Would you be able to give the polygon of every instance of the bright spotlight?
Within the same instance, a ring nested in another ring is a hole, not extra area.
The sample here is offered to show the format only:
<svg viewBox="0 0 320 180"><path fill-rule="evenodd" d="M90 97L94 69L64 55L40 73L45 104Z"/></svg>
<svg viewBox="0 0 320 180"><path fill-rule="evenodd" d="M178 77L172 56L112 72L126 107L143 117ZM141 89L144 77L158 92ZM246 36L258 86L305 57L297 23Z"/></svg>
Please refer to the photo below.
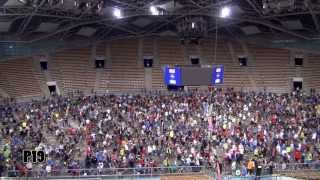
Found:
<svg viewBox="0 0 320 180"><path fill-rule="evenodd" d="M78 8L80 4L78 0L75 0L74 3L74 7Z"/></svg>
<svg viewBox="0 0 320 180"><path fill-rule="evenodd" d="M195 27L195 22L191 22L193 23L191 25L193 30Z"/></svg>
<svg viewBox="0 0 320 180"><path fill-rule="evenodd" d="M28 1L26 0L18 0L18 2L24 5L28 3Z"/></svg>
<svg viewBox="0 0 320 180"><path fill-rule="evenodd" d="M120 18L122 18L122 14L120 9L118 8L114 8L113 13L114 16L119 19Z"/></svg>
<svg viewBox="0 0 320 180"><path fill-rule="evenodd" d="M231 13L231 9L228 7L223 7L220 11L220 16L221 18L225 18L229 17Z"/></svg>
<svg viewBox="0 0 320 180"><path fill-rule="evenodd" d="M155 6L151 6L150 9L151 14L154 15L159 15L159 11Z"/></svg>
<svg viewBox="0 0 320 180"><path fill-rule="evenodd" d="M86 6L88 9L91 8L92 5L91 2L87 2L86 5Z"/></svg>

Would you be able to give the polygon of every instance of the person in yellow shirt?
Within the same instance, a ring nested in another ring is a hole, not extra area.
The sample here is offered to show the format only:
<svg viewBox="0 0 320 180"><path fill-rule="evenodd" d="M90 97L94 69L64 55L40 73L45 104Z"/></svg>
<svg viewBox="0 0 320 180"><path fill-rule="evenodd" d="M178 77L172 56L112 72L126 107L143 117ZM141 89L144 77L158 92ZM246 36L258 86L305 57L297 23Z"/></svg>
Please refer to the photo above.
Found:
<svg viewBox="0 0 320 180"><path fill-rule="evenodd" d="M25 122L23 122L22 125L23 128L26 128L27 127L27 123Z"/></svg>
<svg viewBox="0 0 320 180"><path fill-rule="evenodd" d="M172 129L169 134L169 137L172 138L174 137L174 131Z"/></svg>
<svg viewBox="0 0 320 180"><path fill-rule="evenodd" d="M289 146L287 146L286 150L289 155L292 151L292 148Z"/></svg>
<svg viewBox="0 0 320 180"><path fill-rule="evenodd" d="M312 153L310 152L308 152L305 157L305 162L307 163L311 163L313 158L312 155Z"/></svg>
<svg viewBox="0 0 320 180"><path fill-rule="evenodd" d="M319 116L320 114L320 104L316 106L316 111Z"/></svg>
<svg viewBox="0 0 320 180"><path fill-rule="evenodd" d="M120 151L120 156L123 157L125 152L123 148L121 148Z"/></svg>
<svg viewBox="0 0 320 180"><path fill-rule="evenodd" d="M169 166L169 162L168 158L165 158L163 161L163 165L164 167L168 167Z"/></svg>

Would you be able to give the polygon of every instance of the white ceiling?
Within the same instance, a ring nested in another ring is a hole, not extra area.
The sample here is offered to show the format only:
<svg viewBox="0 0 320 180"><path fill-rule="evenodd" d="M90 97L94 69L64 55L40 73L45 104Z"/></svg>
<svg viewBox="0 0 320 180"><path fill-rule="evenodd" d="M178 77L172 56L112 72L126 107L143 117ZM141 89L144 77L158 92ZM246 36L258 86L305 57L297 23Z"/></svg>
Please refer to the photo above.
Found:
<svg viewBox="0 0 320 180"><path fill-rule="evenodd" d="M84 27L82 28L75 34L79 35L89 37L93 35L96 31L96 29L94 28L88 27Z"/></svg>

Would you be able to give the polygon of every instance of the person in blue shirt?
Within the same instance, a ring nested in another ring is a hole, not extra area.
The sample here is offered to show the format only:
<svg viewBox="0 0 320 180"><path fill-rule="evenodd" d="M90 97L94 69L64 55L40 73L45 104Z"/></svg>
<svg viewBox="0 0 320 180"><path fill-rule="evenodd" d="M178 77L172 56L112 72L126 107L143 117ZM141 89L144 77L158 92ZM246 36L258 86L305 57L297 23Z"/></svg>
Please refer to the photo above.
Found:
<svg viewBox="0 0 320 180"><path fill-rule="evenodd" d="M241 176L247 176L247 169L245 165L242 165L241 172Z"/></svg>

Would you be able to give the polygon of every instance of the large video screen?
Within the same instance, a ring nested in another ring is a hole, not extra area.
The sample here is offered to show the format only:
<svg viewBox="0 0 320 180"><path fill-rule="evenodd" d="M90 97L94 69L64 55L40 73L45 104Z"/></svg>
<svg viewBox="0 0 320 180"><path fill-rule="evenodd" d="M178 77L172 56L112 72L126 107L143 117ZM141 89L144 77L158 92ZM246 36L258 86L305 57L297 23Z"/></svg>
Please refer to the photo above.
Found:
<svg viewBox="0 0 320 180"><path fill-rule="evenodd" d="M208 68L210 67L181 67L175 66L173 67L165 66L163 70L164 74L164 81L166 85L185 86L209 85L219 85L224 83L224 67L220 65L215 65L215 66Z"/></svg>
<svg viewBox="0 0 320 180"><path fill-rule="evenodd" d="M215 66L213 67L212 78L212 85L216 85L223 84L224 82L224 67L220 65L221 66Z"/></svg>
<svg viewBox="0 0 320 180"><path fill-rule="evenodd" d="M182 84L185 86L189 86L206 85L210 85L212 81L211 79L212 69L212 68L191 67L190 67L183 67L181 68L182 72Z"/></svg>
<svg viewBox="0 0 320 180"><path fill-rule="evenodd" d="M181 73L181 68L179 67L173 67L165 66L163 72L164 70L164 81L167 86L170 85L178 86L182 86Z"/></svg>

